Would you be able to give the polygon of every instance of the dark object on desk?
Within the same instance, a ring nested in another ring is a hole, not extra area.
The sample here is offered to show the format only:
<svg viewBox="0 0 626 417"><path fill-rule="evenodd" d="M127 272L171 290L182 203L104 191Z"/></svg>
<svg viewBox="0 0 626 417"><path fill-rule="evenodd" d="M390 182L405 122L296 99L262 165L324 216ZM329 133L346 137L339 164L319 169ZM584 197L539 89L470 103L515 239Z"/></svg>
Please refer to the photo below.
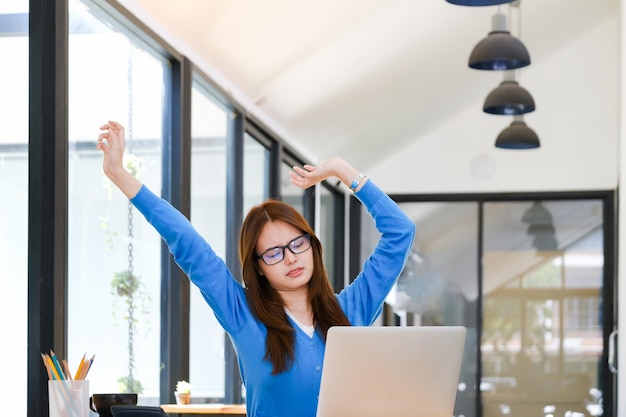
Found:
<svg viewBox="0 0 626 417"><path fill-rule="evenodd" d="M115 417L167 417L167 415L163 409L157 406L137 406L117 405L111 407L112 416Z"/></svg>
<svg viewBox="0 0 626 417"><path fill-rule="evenodd" d="M129 405L133 406L137 404L138 396L136 393L94 393L90 398L90 406L91 410L98 413L102 417L112 417L110 408L115 405Z"/></svg>

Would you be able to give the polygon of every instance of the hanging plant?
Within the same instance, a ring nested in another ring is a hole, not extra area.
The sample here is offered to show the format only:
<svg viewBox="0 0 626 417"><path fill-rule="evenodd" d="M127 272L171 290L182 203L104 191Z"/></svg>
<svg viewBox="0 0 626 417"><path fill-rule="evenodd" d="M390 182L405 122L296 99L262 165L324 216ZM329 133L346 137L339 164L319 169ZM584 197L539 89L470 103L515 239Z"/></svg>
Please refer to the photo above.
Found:
<svg viewBox="0 0 626 417"><path fill-rule="evenodd" d="M139 288L141 283L140 278L129 271L122 271L114 273L114 277L111 283L111 287L115 295L122 297L126 297L131 300L135 293Z"/></svg>

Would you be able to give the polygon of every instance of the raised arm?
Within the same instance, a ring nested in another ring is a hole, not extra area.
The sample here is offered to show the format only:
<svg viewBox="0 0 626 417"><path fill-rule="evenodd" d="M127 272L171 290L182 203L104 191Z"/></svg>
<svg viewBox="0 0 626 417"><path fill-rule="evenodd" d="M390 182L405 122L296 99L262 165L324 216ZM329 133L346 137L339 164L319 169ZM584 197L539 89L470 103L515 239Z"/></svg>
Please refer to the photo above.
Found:
<svg viewBox="0 0 626 417"><path fill-rule="evenodd" d="M308 165L301 167L294 167L290 174L290 179L293 184L304 189L308 188L330 177L335 177L342 181L347 186L357 193L367 181L367 177L363 176L360 172L346 161L338 157L334 157L316 166Z"/></svg>
<svg viewBox="0 0 626 417"><path fill-rule="evenodd" d="M166 243L176 262L199 289L220 323L228 331L238 328L247 320L247 306L241 285L235 280L222 259L217 256L209 244L195 229L188 219L168 202L153 193L124 168L123 159L125 145L124 128L118 122L110 121L100 128L103 132L98 136L97 148L104 153L103 168L104 172L157 231Z"/></svg>
<svg viewBox="0 0 626 417"><path fill-rule="evenodd" d="M339 301L346 314L353 325L371 325L381 312L383 303L399 276L411 251L415 234L415 224L400 208L395 202L372 182L368 181L355 196L359 199L370 214L380 235L377 246L364 263L361 271L352 283L339 294Z"/></svg>
<svg viewBox="0 0 626 417"><path fill-rule="evenodd" d="M338 297L339 303L353 325L370 325L380 313L384 300L397 280L411 250L415 233L415 225L391 198L342 158L335 157L317 166L305 165L301 168L294 167L290 178L292 183L301 188L307 188L332 176L336 177L355 192L356 196L372 216L378 231L381 235L376 248L365 262L362 270L352 284L345 288Z"/></svg>
<svg viewBox="0 0 626 417"><path fill-rule="evenodd" d="M123 167L123 157L125 146L125 131L122 125L114 121L110 121L99 128L103 131L98 137L97 148L103 152L103 170L106 176L130 199L136 196L141 187L141 183L129 172Z"/></svg>

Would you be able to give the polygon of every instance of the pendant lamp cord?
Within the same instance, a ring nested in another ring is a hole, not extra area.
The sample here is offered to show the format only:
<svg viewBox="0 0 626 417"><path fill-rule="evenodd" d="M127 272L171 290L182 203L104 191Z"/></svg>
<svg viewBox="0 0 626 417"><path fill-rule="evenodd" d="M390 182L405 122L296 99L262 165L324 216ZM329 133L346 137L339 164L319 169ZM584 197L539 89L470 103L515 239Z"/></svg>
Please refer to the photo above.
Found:
<svg viewBox="0 0 626 417"><path fill-rule="evenodd" d="M521 0L515 0L515 1L508 3L509 8L509 12L508 21L512 23L514 20L513 12L514 13L513 9L516 9L517 25L517 37L521 42L522 36L522 26L521 13L520 6ZM514 70L515 74L515 79L519 82L521 82L521 71L519 68ZM512 33L514 33L511 23L509 30Z"/></svg>

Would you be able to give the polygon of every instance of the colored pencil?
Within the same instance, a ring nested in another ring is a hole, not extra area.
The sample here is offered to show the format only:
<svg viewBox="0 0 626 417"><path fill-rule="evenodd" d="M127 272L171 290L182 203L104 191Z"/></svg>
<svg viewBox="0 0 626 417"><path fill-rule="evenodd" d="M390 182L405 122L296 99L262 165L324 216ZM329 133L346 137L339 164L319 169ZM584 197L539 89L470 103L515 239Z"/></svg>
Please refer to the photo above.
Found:
<svg viewBox="0 0 626 417"><path fill-rule="evenodd" d="M86 379L88 373L91 367L95 357L95 353L89 360L85 361L84 365L82 369L80 378L78 379Z"/></svg>
<svg viewBox="0 0 626 417"><path fill-rule="evenodd" d="M67 379L70 380L72 380L73 379L71 373L66 359L63 359L62 361L62 365Z"/></svg>
<svg viewBox="0 0 626 417"><path fill-rule="evenodd" d="M46 356L43 353L41 354L42 360L46 369L47 374L49 379L52 379L52 373L49 366L47 362Z"/></svg>
<svg viewBox="0 0 626 417"><path fill-rule="evenodd" d="M62 380L66 379L60 364L53 350L51 350L50 353L51 358L55 368L57 371L59 375L61 380Z"/></svg>
<svg viewBox="0 0 626 417"><path fill-rule="evenodd" d="M85 359L86 355L86 352L81 359L78 367L75 374L75 379L77 380L81 379L81 373L84 366Z"/></svg>
<svg viewBox="0 0 626 417"><path fill-rule="evenodd" d="M59 361L55 353L51 349L50 354L45 353L41 353L42 360L47 373L50 380L85 380L95 358L95 354L90 358L86 360L86 352L82 357L73 377L66 359Z"/></svg>
<svg viewBox="0 0 626 417"><path fill-rule="evenodd" d="M54 365L53 361L49 355L47 354L45 354L48 365L52 373L53 379L56 380L61 380L61 378L55 366Z"/></svg>

